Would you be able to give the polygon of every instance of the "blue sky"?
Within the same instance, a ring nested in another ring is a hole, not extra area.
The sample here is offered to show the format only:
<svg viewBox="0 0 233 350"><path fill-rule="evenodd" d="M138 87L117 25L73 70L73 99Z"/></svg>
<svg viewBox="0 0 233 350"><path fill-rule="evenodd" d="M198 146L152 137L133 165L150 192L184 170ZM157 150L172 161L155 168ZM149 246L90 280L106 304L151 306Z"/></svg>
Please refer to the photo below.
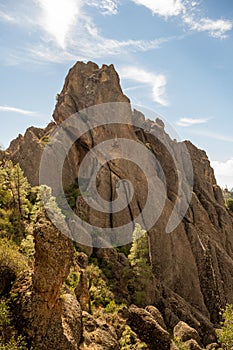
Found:
<svg viewBox="0 0 233 350"><path fill-rule="evenodd" d="M170 0L22 0L0 0L0 63L0 116L1 120L0 143L7 147L10 141L31 125L43 127L50 121L55 102L56 95L61 89L68 70L77 60L94 61L100 65L113 63L120 74L122 87L133 103L145 105L164 117L176 130L181 139L189 139L200 148L206 151L214 167L219 184L223 186L233 187L233 137L232 133L233 99L233 2L229 0L208 0L202 1Z"/></svg>

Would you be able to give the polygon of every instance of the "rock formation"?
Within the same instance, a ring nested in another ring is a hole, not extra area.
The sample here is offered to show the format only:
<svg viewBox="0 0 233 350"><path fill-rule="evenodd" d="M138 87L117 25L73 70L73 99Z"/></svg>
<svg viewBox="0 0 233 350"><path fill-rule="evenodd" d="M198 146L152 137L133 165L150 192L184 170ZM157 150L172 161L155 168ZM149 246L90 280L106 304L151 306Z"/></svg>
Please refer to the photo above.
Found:
<svg viewBox="0 0 233 350"><path fill-rule="evenodd" d="M71 241L63 234L57 230L44 215L39 218L34 230L35 242L35 262L33 271L29 274L21 279L17 280L12 290L13 294L18 296L15 302L15 317L17 321L17 327L21 329L29 341L30 346L39 350L52 349L54 348L67 350L71 349L78 350L78 345L81 338L81 309L79 304L75 297L69 292L63 289L63 284L69 274L73 256L73 247Z"/></svg>
<svg viewBox="0 0 233 350"><path fill-rule="evenodd" d="M150 286L153 290L150 294L150 300L145 303L155 305L162 313L166 324L172 328L180 321L184 321L197 330L202 339L198 339L193 329L194 338L184 340L194 342L197 349L200 342L208 343L215 342L212 325L219 322L219 310L227 303L233 303L233 220L225 208L221 190L217 185L212 168L204 151L199 150L189 142L185 142L192 161L194 176L194 184L191 203L185 216L177 228L170 234L166 234L166 225L177 198L177 170L168 152L160 141L151 135L151 129L156 130L157 134L176 150L179 157L183 158L179 151L180 144L170 138L165 132L163 122L159 120L155 122L147 120L139 111L132 111L129 117L140 122L143 128L133 127L127 123L121 126L111 126L105 136L103 127L86 134L72 146L64 166L63 181L67 185L75 181L81 162L92 147L104 140L123 137L138 142L151 150L160 163L166 178L167 188L166 206L156 225L149 230L150 254L155 280ZM33 128L28 129L24 137L20 136L12 142L4 155L19 163L33 186L37 183L40 158L46 143L55 128L73 114L79 112L88 107L109 102L121 102L130 103L121 90L118 76L113 65L99 67L91 62L85 63L77 62L69 72L62 90L58 97L53 116L55 123L48 126L45 130ZM102 167L97 183L99 193L109 202L117 196L116 187L119 180L129 178L134 186L135 195L125 211L113 215L98 212L85 206L80 197L77 202L77 213L81 212L92 224L102 227L116 227L135 218L144 206L147 189L145 178L134 164L118 159ZM128 315L129 324L142 340L147 341L151 349L169 349L169 336L158 321L153 320L153 316L149 316L150 311L141 310L130 308ZM47 281L41 277L51 265L40 265L41 272L37 281L36 277L39 268L36 264L33 280L34 290L46 299ZM113 273L120 282L121 276L120 270L124 263L119 263L119 256L110 249L103 250L99 249L96 254L118 266ZM47 300L50 320L52 310L61 308L56 288L51 284L49 294L53 296L52 300ZM59 277L59 289L67 272L62 261L55 268L54 273ZM47 245L46 231L42 234L38 231L43 250ZM148 339L148 334L152 334L157 339L161 338L164 344L161 348L152 338ZM40 247L38 238L36 259L44 254ZM163 179L158 167L156 180L162 185ZM127 295L128 291L126 285L120 289ZM72 297L68 296L68 309ZM186 346L195 349L193 343ZM62 266L63 270L58 270ZM44 324L42 330L46 328Z"/></svg>

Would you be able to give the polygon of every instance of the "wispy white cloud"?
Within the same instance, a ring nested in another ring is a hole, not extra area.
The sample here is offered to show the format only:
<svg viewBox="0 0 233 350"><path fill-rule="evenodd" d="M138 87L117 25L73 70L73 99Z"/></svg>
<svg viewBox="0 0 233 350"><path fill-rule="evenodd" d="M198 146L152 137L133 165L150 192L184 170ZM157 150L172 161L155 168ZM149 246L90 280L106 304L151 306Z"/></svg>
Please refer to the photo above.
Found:
<svg viewBox="0 0 233 350"><path fill-rule="evenodd" d="M62 63L77 60L87 60L105 57L112 57L116 55L124 54L124 55L136 52L143 52L161 47L162 44L174 38L160 38L152 40L122 40L111 39L101 35L98 27L96 27L91 18L84 16L80 19L78 27L76 25L74 32L66 38L66 48L57 47L53 45L45 45L43 42L28 49L29 53L34 60L41 61Z"/></svg>
<svg viewBox="0 0 233 350"><path fill-rule="evenodd" d="M152 94L153 100L159 104L164 106L168 105L168 102L166 96L165 89L167 84L167 80L165 75L161 74L155 74L137 67L131 67L124 67L119 70L120 72L121 78L129 80L138 82L150 86L152 89Z"/></svg>
<svg viewBox="0 0 233 350"><path fill-rule="evenodd" d="M180 18L183 22L191 30L199 32L206 32L212 37L219 38L223 39L227 37L227 33L232 30L233 26L233 22L231 20L219 19L211 19L207 17L202 17L200 13L202 11L196 11L198 8L198 2L194 1L191 2L186 0L130 0L137 4L145 7L152 11L152 13L158 15L162 16L166 18L175 16Z"/></svg>
<svg viewBox="0 0 233 350"><path fill-rule="evenodd" d="M218 161L211 161L211 164L214 169L215 175L217 179L218 184L222 187L225 187L226 185L231 188L233 188L233 158L229 159L224 162Z"/></svg>
<svg viewBox="0 0 233 350"><path fill-rule="evenodd" d="M30 61L36 63L46 62L61 63L78 60L86 60L104 58L109 58L119 55L129 55L136 52L145 52L151 50L160 48L162 44L178 38L179 37L158 38L151 40L134 40L130 39L120 40L114 39L102 34L100 29L95 23L89 10L90 6L95 7L103 14L116 15L118 12L121 0L33 0L29 11L27 10L28 4L26 0L23 0L18 3L6 13L4 8L0 7L0 19L3 18L15 24L24 26L31 30L35 30L37 38L33 44L28 42L28 47L13 49L6 55L2 52L3 59L8 61L9 65ZM231 22L223 20L211 20L207 18L199 18L195 13L195 8L199 6L195 1L181 0L131 0L131 2L146 7L155 15L160 15L167 19L170 17L175 16L184 23L189 29L197 31L206 31L212 36L220 38L225 38L227 33L232 27Z"/></svg>
<svg viewBox="0 0 233 350"><path fill-rule="evenodd" d="M159 48L164 43L175 38L159 38L152 40L120 40L109 38L102 34L100 29L95 23L89 13L88 7L92 6L97 7L100 12L104 14L116 14L118 7L117 8L118 0L86 0L33 0L34 5L30 18L25 10L25 1L22 1L21 8L19 5L11 12L17 19L16 23L25 26L34 27L40 35L38 39L35 43L29 45L22 50L12 50L7 56L9 65L25 62L41 63L45 62L62 63L79 60L87 60L110 57L117 55L127 54L146 51Z"/></svg>
<svg viewBox="0 0 233 350"><path fill-rule="evenodd" d="M62 60L62 56L64 61L76 59L81 56L89 59L92 57L98 58L104 56L109 56L122 53L126 50L131 51L135 50L146 51L158 47L161 43L168 39L159 39L147 41L141 40L116 40L107 38L101 35L100 31L91 18L85 12L83 8L85 3L85 5L97 7L103 14L117 14L117 0L89 0L85 2L82 0L37 0L42 10L42 14L39 15L38 21L43 29L48 35L54 39L58 46L64 50L63 52L57 50L53 47L47 48L41 46L32 48L31 52L36 54L41 58L46 58L50 57L57 62Z"/></svg>
<svg viewBox="0 0 233 350"><path fill-rule="evenodd" d="M100 9L101 13L105 15L116 15L118 12L118 0L87 0L86 3L88 5Z"/></svg>
<svg viewBox="0 0 233 350"><path fill-rule="evenodd" d="M10 22L14 21L13 15L12 17L10 14L9 14L5 12L0 10L0 20L7 21L5 22Z"/></svg>
<svg viewBox="0 0 233 350"><path fill-rule="evenodd" d="M135 3L146 7L154 14L166 17L166 18L172 16L177 16L182 13L185 9L185 7L182 1L183 0L135 0L131 0Z"/></svg>
<svg viewBox="0 0 233 350"><path fill-rule="evenodd" d="M202 118L181 118L175 123L179 126L186 127L188 127L196 125L204 124L208 122L209 120L210 119Z"/></svg>
<svg viewBox="0 0 233 350"><path fill-rule="evenodd" d="M210 36L223 39L227 37L226 33L232 30L233 26L233 25L232 21L228 20L218 19L219 20L214 20L207 18L202 18L198 21L196 20L191 16L184 16L184 22L189 25L189 26L191 30L195 30L201 32L208 32Z"/></svg>
<svg viewBox="0 0 233 350"><path fill-rule="evenodd" d="M7 106L0 106L0 112L8 112L15 113L28 116L39 116L39 113L34 111L27 110L19 108Z"/></svg>
<svg viewBox="0 0 233 350"><path fill-rule="evenodd" d="M136 90L141 88L141 83L140 85L130 86L126 88L124 88L125 93L127 91L131 91Z"/></svg>
<svg viewBox="0 0 233 350"><path fill-rule="evenodd" d="M86 35L84 32L82 40L78 43L74 40L72 45L70 42L69 48L65 50L60 49L52 46L46 46L42 44L36 45L33 47L28 48L28 52L32 60L36 63L43 62L62 63L74 61L79 60L89 60L96 59L104 57L113 57L116 55L129 54L132 52L143 52L160 47L161 43L161 40L149 41L131 40L121 41L105 38L100 36L95 41L94 37ZM18 61L20 58L16 57L14 61Z"/></svg>

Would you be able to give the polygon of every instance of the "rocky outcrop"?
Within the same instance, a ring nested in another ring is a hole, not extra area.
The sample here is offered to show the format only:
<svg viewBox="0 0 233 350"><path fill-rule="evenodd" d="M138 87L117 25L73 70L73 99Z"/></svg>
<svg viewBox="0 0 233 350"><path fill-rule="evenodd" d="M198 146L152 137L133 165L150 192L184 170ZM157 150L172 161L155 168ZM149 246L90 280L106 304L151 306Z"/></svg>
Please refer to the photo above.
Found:
<svg viewBox="0 0 233 350"><path fill-rule="evenodd" d="M170 234L165 233L168 220L178 196L178 174L173 160L161 139L175 150L176 157L182 162L181 144L169 138L165 131L163 122L159 120L153 122L145 119L142 113L130 110L130 103L125 125L111 126L108 131L101 127L81 137L72 147L65 162L62 181L66 184L74 182L82 161L91 148L106 139L117 139L123 137L137 142L149 149L158 160L166 177L167 191L166 205L157 223L148 233L150 248L150 255L155 281L155 285L148 281L148 288L151 299L146 302L155 305L162 313L166 324L173 327L181 320L198 330L205 344L215 341L211 330L211 323L219 323L219 310L227 303L233 303L233 220L225 208L220 188L217 186L213 171L205 152L199 150L189 142L185 142L192 161L194 177L194 184L191 203L185 216L177 228ZM53 116L55 122L59 125L73 114L91 106L109 102L130 102L120 89L119 78L113 66L104 65L100 68L92 62L85 64L79 61L69 72L62 90L58 97ZM145 178L136 165L117 158L114 162L109 162L103 166L97 179L98 192L107 202L117 197L117 184L119 180L128 178L133 185L135 194L131 202L124 211L110 215L88 208L83 199L78 196L76 212L98 227L116 227L131 221L137 216L145 204L147 189ZM54 123L45 130L29 128L24 137L21 136L13 142L7 152L14 162L19 162L25 173L33 184L37 182L40 157L44 147L42 140L46 141L54 128ZM96 253L99 259L114 260L113 269L114 278L121 280L119 256L112 257L115 253L110 249L104 252L100 250ZM154 181L162 186L164 182L160 169L155 165L157 171ZM134 128L127 124L128 118L141 122L142 128ZM152 333L158 330L161 325L156 326L150 321L147 325ZM119 283L119 291L123 291L127 301L127 288ZM136 316L146 322L148 315L141 314ZM87 168L88 180L92 175L91 170ZM50 292L56 297L58 296L53 288ZM157 138L152 135L151 130L156 131ZM38 281L38 288L44 283ZM91 246L93 237L89 237ZM77 113L77 119L82 117ZM207 339L207 333L212 335Z"/></svg>
<svg viewBox="0 0 233 350"><path fill-rule="evenodd" d="M35 261L33 271L24 277L18 279L12 289L13 295L18 295L15 301L15 307L16 313L15 318L17 323L17 327L23 331L32 347L41 350L54 348L64 350L78 350L78 345L80 341L82 332L81 319L81 309L77 300L70 292L63 289L63 284L69 274L73 256L73 246L71 240L57 230L49 220L42 214L35 227L34 233L35 239Z"/></svg>
<svg viewBox="0 0 233 350"><path fill-rule="evenodd" d="M142 309L132 305L128 311L127 323L132 329L137 335L138 333L139 338L147 344L151 350L160 350L158 349L169 350L170 348L170 337L168 332L164 329L161 326L150 313Z"/></svg>
<svg viewBox="0 0 233 350"><path fill-rule="evenodd" d="M86 64L82 62L77 62L70 70L65 80L64 86L60 94L58 94L58 101L54 112L53 117L57 124L61 123L73 114L86 108L103 103L116 102L129 102L129 100L123 93L120 86L118 74L116 72L113 65L108 66L104 65L100 68L94 62L89 62Z"/></svg>
<svg viewBox="0 0 233 350"><path fill-rule="evenodd" d="M180 339L180 341L185 342L192 339L196 341L196 342L200 344L200 338L198 332L193 328L188 325L184 322L180 321L175 327L173 331L174 335L174 337L176 337Z"/></svg>
<svg viewBox="0 0 233 350"><path fill-rule="evenodd" d="M184 341L184 346L189 350L203 350L203 348L193 339L191 339L189 340L185 342Z"/></svg>
<svg viewBox="0 0 233 350"><path fill-rule="evenodd" d="M86 254L82 253L80 253L76 259L78 264L80 268L80 274L79 281L74 291L77 299L78 300L83 311L91 312L91 307L90 290L89 292L90 286L90 282L87 275L85 270L88 265L88 258Z"/></svg>
<svg viewBox="0 0 233 350"><path fill-rule="evenodd" d="M100 317L95 317L84 311L82 315L83 327L83 341L80 345L80 350L99 350L103 349L110 350L120 350L119 342L119 338L115 329L111 324L108 324L106 320Z"/></svg>
<svg viewBox="0 0 233 350"><path fill-rule="evenodd" d="M45 129L38 128L32 127L28 128L24 136L20 135L14 140L10 144L9 148L4 152L3 151L2 157L6 158L10 158L13 162L15 164L19 163L29 181L33 186L38 185L39 181L39 169L41 157L45 146L49 141L50 134L51 134L56 126L56 124L51 122ZM0 158L1 160L1 153Z"/></svg>

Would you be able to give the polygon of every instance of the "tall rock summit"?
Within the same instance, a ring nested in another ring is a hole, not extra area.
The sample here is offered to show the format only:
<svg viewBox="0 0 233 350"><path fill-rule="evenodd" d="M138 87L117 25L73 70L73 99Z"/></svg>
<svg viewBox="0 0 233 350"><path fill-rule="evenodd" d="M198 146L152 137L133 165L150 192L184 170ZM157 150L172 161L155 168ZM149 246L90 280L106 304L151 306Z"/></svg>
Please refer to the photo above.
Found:
<svg viewBox="0 0 233 350"><path fill-rule="evenodd" d="M131 110L130 101L122 92L118 75L113 66L104 65L100 68L94 63L77 62L69 71L62 91L57 97L57 102L53 115L54 123L50 123L46 129L29 128L24 135L13 141L2 157L7 157L20 164L25 174L33 185L38 184L38 174L40 161L44 148L55 129L72 115L89 107L105 103L123 102L129 105L130 117L133 121L140 122L143 127L139 129L127 122L123 125L111 125L108 131L102 126L84 135L73 144L65 161L63 175L64 187L75 182L81 163L90 150L101 142L110 139L116 142L121 138L132 140L149 149L159 162L161 167L154 166L157 170L155 181L162 186L166 177L167 191L166 204L162 213L155 225L148 232L151 262L153 270L153 280L148 281L147 291L145 296L144 305L155 305L161 312L168 327L174 327L180 320L197 329L204 342L211 342L206 338L211 337L213 326L219 322L219 310L228 303L233 303L233 218L226 210L221 191L216 182L212 168L205 152L198 149L188 141L184 143L192 160L194 182L191 202L183 219L171 234L166 234L166 225L178 196L177 183L177 170L174 162L161 141L162 139L173 148L177 150L176 154L182 159L179 143L168 136L161 120L151 121L147 119L139 111ZM81 197L77 199L76 213L83 216L94 225L101 227L117 227L134 219L145 206L147 191L147 186L145 177L135 164L126 160L116 159L102 167L96 181L99 194L107 201L117 198L117 182L129 178L136 192L127 208L119 213L101 213L94 209L90 209ZM97 248L96 255L115 264L116 270L118 261L111 249ZM134 309L126 316L130 318L146 319L146 315ZM119 274L113 269L113 275L120 280ZM153 136L150 130L155 130L159 138ZM124 292L131 294L125 285ZM87 179L92 177L91 171ZM90 236L89 241L91 247L92 243ZM90 256L93 251L89 249Z"/></svg>

